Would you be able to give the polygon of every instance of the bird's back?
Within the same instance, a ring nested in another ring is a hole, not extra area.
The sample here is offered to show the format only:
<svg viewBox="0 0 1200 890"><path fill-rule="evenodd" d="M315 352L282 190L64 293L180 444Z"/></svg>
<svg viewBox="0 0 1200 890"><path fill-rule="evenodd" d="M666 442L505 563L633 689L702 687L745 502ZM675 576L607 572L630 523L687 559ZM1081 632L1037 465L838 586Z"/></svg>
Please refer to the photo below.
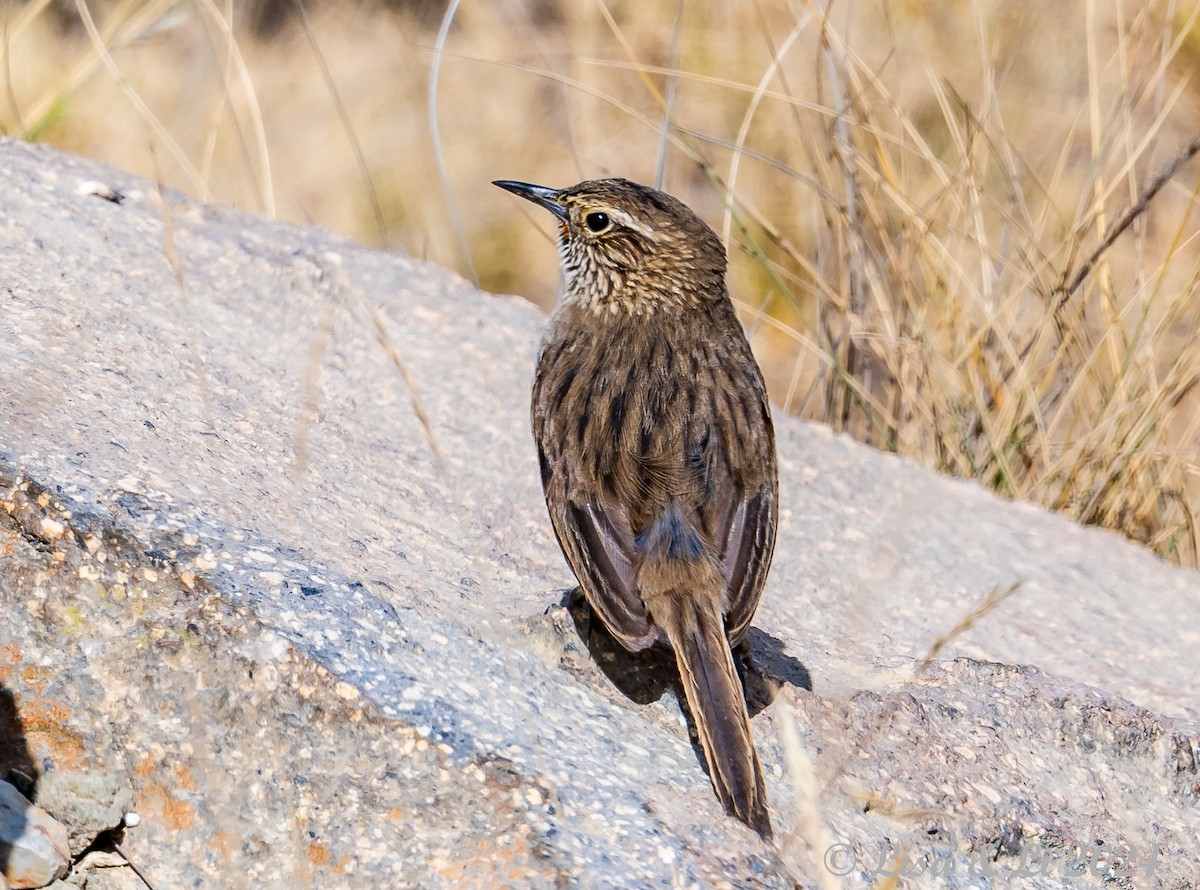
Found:
<svg viewBox="0 0 1200 890"><path fill-rule="evenodd" d="M560 307L550 325L539 360L531 410L550 515L567 517L573 503L620 505L637 551L629 555L635 573L657 521L668 545L719 564L739 506L750 497L762 509L764 533L750 543L747 559L752 574L728 578L730 626L741 634L757 604L773 545L776 507L776 463L765 385L727 296L698 307L605 319L603 325L594 325L593 311L568 303ZM565 554L582 580L588 574L576 563L587 555L574 553L559 533Z"/></svg>

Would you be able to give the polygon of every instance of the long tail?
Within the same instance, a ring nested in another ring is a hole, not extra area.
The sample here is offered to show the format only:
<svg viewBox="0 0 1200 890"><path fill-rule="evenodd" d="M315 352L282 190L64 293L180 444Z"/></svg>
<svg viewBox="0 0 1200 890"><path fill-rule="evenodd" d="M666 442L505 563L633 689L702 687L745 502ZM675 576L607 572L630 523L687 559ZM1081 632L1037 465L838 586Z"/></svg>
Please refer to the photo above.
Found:
<svg viewBox="0 0 1200 890"><path fill-rule="evenodd" d="M714 790L724 809L768 839L772 834L765 787L760 762L753 744L749 717L741 685L716 603L710 598L689 593L669 593L655 597L653 609L655 622L664 630L674 651L687 700L702 744Z"/></svg>

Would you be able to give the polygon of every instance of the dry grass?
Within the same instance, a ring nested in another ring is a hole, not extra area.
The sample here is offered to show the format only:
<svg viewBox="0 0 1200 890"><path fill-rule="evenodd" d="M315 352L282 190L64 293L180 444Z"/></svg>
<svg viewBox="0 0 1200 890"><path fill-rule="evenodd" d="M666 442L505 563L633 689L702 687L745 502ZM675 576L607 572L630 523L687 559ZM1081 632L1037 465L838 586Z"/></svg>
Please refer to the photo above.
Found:
<svg viewBox="0 0 1200 890"><path fill-rule="evenodd" d="M1169 168L1199 133L1198 87L1188 80L1200 53L1196 2L980 2L969 4L767 2L689 4L462 2L440 40L438 17L326 1L273 40L257 40L233 17L229 0L74 2L95 24L64 35L45 0L0 4L3 35L2 129L153 175L206 198L321 225L473 273L485 287L551 302L557 273L544 222L486 183L498 177L558 184L608 174L653 181L669 103L664 184L713 222L731 244L731 282L779 405L936 468L1121 532L1184 564L1197 563L1197 381L1200 369L1196 170ZM430 76L436 65L436 140L430 131ZM1162 172L1161 190L1138 206Z"/></svg>

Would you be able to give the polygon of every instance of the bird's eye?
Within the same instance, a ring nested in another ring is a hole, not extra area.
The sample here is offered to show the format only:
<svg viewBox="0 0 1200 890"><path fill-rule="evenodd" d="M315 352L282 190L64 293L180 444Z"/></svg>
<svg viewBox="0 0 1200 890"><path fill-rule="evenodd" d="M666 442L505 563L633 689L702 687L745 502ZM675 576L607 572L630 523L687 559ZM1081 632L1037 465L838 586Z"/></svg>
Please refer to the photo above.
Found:
<svg viewBox="0 0 1200 890"><path fill-rule="evenodd" d="M592 232L597 233L601 232L608 228L610 224L610 218L606 213L600 212L594 212L586 215L585 220L585 224Z"/></svg>

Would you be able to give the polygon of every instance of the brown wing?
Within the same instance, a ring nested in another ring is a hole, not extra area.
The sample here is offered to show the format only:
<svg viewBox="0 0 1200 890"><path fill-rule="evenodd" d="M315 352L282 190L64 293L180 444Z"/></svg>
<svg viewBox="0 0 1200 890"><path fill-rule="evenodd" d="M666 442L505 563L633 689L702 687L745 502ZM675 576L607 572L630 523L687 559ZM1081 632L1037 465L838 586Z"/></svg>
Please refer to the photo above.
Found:
<svg viewBox="0 0 1200 890"><path fill-rule="evenodd" d="M721 573L726 583L726 633L732 645L739 643L748 629L761 596L773 554L777 521L778 487L773 428L765 384L739 327L723 344L730 354L720 364L727 376L712 385L730 396L712 410L715 433L712 455L707 459L709 502L714 505L711 528L713 542L719 553Z"/></svg>
<svg viewBox="0 0 1200 890"><path fill-rule="evenodd" d="M587 401L596 372L588 363L595 355L582 358L572 353L574 338L551 339L540 357L532 396L533 433L537 444L544 493L553 528L564 555L584 591L588 601L608 629L631 652L646 648L658 639L658 632L648 615L636 585L636 545L627 512L604 503L584 482L585 470L580 450L584 427L569 430L567 418L575 416L582 425L594 411Z"/></svg>
<svg viewBox="0 0 1200 890"><path fill-rule="evenodd" d="M634 540L625 516L592 503L579 503L565 499L560 503L553 502L548 492L547 500L556 534L565 556L581 585L590 604L600 616L606 627L630 652L645 649L658 639L659 633L650 620L635 581Z"/></svg>
<svg viewBox="0 0 1200 890"><path fill-rule="evenodd" d="M728 585L726 623L726 633L732 645L737 645L745 635L758 604L772 557L776 528L775 496L773 491L760 491L750 496L741 498L732 516L721 557L721 569Z"/></svg>

